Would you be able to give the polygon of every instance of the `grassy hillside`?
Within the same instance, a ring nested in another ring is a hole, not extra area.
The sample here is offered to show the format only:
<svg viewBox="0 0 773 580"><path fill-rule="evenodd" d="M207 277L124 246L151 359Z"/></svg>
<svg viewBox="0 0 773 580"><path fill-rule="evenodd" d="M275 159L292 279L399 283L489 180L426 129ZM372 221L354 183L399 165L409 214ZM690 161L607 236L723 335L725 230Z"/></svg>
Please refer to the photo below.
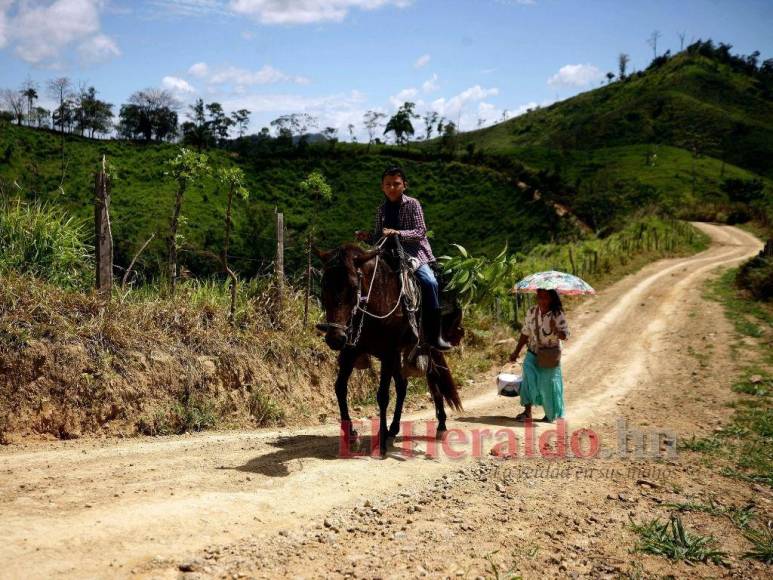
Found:
<svg viewBox="0 0 773 580"><path fill-rule="evenodd" d="M516 157L528 167L551 174L562 186L556 198L599 231L619 229L629 214L640 207L654 204L674 211L682 217L726 220L756 218L768 222L773 213L773 83L770 68L751 66L748 57L729 56L724 50L702 42L675 56L657 58L647 70L485 129L459 135L457 150ZM749 181L758 178L765 191L751 206L738 207L739 196L728 194L727 180ZM422 145L427 150L437 149L442 144L438 140Z"/></svg>
<svg viewBox="0 0 773 580"><path fill-rule="evenodd" d="M220 150L209 151L212 166L239 164L246 173L250 200L238 203L235 212L235 238L231 251L237 271L250 275L269 265L275 254L275 208L285 213L287 258L290 274L300 263L304 234L312 219L316 217L322 247L353 240L353 230L372 228L376 207L383 197L378 187L381 173L387 164L398 162L404 166L410 179L409 193L422 200L437 254L447 251L452 242L460 243L477 252L499 251L507 241L511 248L524 250L555 238L563 229L553 211L513 185L512 179L494 170L458 162L394 159L386 152L366 154L364 148L351 148L346 151L294 157L248 158ZM66 138L66 172L62 182L58 134L5 124L0 129L0 193L5 197L20 196L57 204L87 221L93 214L93 179L102 155L106 155L114 175L112 215L117 265L126 266L143 241L156 231L157 237L143 256L145 270L157 272L165 256L165 232L172 210L175 184L165 175L165 162L178 153L178 147L168 144L142 145L118 141L98 141L72 136ZM225 191L211 178L187 191L182 212L187 219L182 231L188 249L182 262L196 274L215 272L219 265L202 251L219 252L222 245ZM333 201L316 209L311 201L298 191L298 183L315 168L322 171L333 188Z"/></svg>
<svg viewBox="0 0 773 580"><path fill-rule="evenodd" d="M773 101L762 78L710 57L684 52L643 72L541 109L536 110L492 127L463 134L461 141L462 147L471 141L479 148L490 150L522 150L526 148L547 148L559 155L574 150L587 150L647 143L673 146L717 158L768 177L773 177Z"/></svg>

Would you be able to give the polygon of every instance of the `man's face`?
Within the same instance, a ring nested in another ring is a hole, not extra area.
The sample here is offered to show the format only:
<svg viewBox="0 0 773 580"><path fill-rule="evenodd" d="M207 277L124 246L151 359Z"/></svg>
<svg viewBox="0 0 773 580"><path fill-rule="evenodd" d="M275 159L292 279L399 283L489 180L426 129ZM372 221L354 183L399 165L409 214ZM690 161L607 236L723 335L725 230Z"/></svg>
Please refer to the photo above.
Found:
<svg viewBox="0 0 773 580"><path fill-rule="evenodd" d="M391 202L395 202L399 200L405 189L405 183L400 175L388 175L383 178L381 186L382 190Z"/></svg>
<svg viewBox="0 0 773 580"><path fill-rule="evenodd" d="M550 296L548 292L544 290L538 289L537 292L537 301L538 305L543 313L549 309L550 305Z"/></svg>

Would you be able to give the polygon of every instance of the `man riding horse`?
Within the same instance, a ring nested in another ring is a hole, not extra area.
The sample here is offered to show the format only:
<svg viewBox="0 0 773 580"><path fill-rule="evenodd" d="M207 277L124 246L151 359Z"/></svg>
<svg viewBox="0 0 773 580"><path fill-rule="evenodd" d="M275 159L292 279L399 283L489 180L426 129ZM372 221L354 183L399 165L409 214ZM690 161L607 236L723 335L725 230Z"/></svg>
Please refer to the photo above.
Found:
<svg viewBox="0 0 773 580"><path fill-rule="evenodd" d="M413 352L418 344L415 323L412 319L415 301L406 299L409 284L403 272L402 256L396 265L388 256L383 243L368 251L356 244L345 244L334 250L316 252L324 265L321 286L321 300L326 320L317 324L317 328L325 334L325 343L338 353L339 372L335 382L335 391L339 406L342 434L347 441L357 437L349 412L347 397L348 381L357 362L374 355L382 363L377 398L379 408L379 451L382 458L386 455L388 439L399 434L402 408L407 391L407 379L401 367L402 353ZM405 246L395 243L398 253L407 252L409 261L415 263L423 294L425 333L433 347L428 350L428 364L420 371L425 375L435 406L437 422L436 436L441 437L447 431L444 403L459 411L462 407L457 386L452 376L443 352L451 347L440 335L441 321L437 281L429 265L435 260L427 239L423 214L418 201L403 194L406 182L402 169L394 167L384 172L381 186L387 198L379 209L374 235L356 231L359 240L404 240ZM452 344L459 344L464 333L461 323L462 311L453 300L443 322ZM389 386L393 379L395 384L397 396L392 424L387 426L387 409L389 402Z"/></svg>
<svg viewBox="0 0 773 580"><path fill-rule="evenodd" d="M425 339L431 347L441 351L448 351L453 347L442 337L441 312L438 283L431 266L435 261L426 233L427 230L421 205L418 200L405 194L408 184L405 174L400 167L392 166L385 170L382 176L381 185L385 198L378 208L374 232L370 233L362 230L355 232L357 239L372 243L384 237L392 237L400 240L403 250L408 256L422 292L422 317Z"/></svg>

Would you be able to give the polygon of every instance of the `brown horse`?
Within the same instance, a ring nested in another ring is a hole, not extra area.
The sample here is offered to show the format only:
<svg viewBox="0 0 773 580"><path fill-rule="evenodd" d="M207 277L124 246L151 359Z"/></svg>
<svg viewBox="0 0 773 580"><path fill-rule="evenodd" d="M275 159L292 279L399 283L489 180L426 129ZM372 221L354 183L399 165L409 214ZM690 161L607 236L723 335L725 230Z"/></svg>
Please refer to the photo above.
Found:
<svg viewBox="0 0 773 580"><path fill-rule="evenodd" d="M325 333L325 341L334 350L339 351L339 370L335 385L343 433L347 437L356 437L349 414L347 398L348 382L357 359L364 355L373 355L381 361L380 380L377 396L380 414L379 449L382 457L386 454L388 437L394 437L399 433L402 408L407 389L407 380L401 373L401 352L411 349L415 341L402 300L403 291L401 277L396 269L392 268L384 258L382 250L366 251L354 244L346 244L335 250L317 253L324 264L321 298L327 322L318 324L317 328ZM437 438L446 431L444 401L457 411L462 408L457 388L442 352L430 350L430 361L426 377L435 406L438 423ZM461 312L457 311L444 318L444 323L452 322L445 336L453 344L458 344L463 334L461 327ZM388 429L386 417L390 394L389 385L395 379L397 397L393 420Z"/></svg>

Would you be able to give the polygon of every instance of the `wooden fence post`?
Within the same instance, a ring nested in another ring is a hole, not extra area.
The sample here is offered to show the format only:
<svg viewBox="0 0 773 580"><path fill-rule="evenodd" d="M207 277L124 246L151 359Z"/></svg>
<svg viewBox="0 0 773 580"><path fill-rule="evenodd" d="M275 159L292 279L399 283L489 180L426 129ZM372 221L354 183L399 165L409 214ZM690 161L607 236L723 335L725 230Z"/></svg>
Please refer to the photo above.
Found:
<svg viewBox="0 0 773 580"><path fill-rule="evenodd" d="M277 212L276 217L276 240L277 246L276 253L275 270L276 280L280 310L283 306L284 300L284 283L285 279L284 272L284 225L282 212Z"/></svg>
<svg viewBox="0 0 773 580"><path fill-rule="evenodd" d="M109 298L112 285L113 259L113 241L109 214L110 196L110 179L106 172L106 159L103 155L101 171L97 172L95 180L95 235L96 245L96 289Z"/></svg>

